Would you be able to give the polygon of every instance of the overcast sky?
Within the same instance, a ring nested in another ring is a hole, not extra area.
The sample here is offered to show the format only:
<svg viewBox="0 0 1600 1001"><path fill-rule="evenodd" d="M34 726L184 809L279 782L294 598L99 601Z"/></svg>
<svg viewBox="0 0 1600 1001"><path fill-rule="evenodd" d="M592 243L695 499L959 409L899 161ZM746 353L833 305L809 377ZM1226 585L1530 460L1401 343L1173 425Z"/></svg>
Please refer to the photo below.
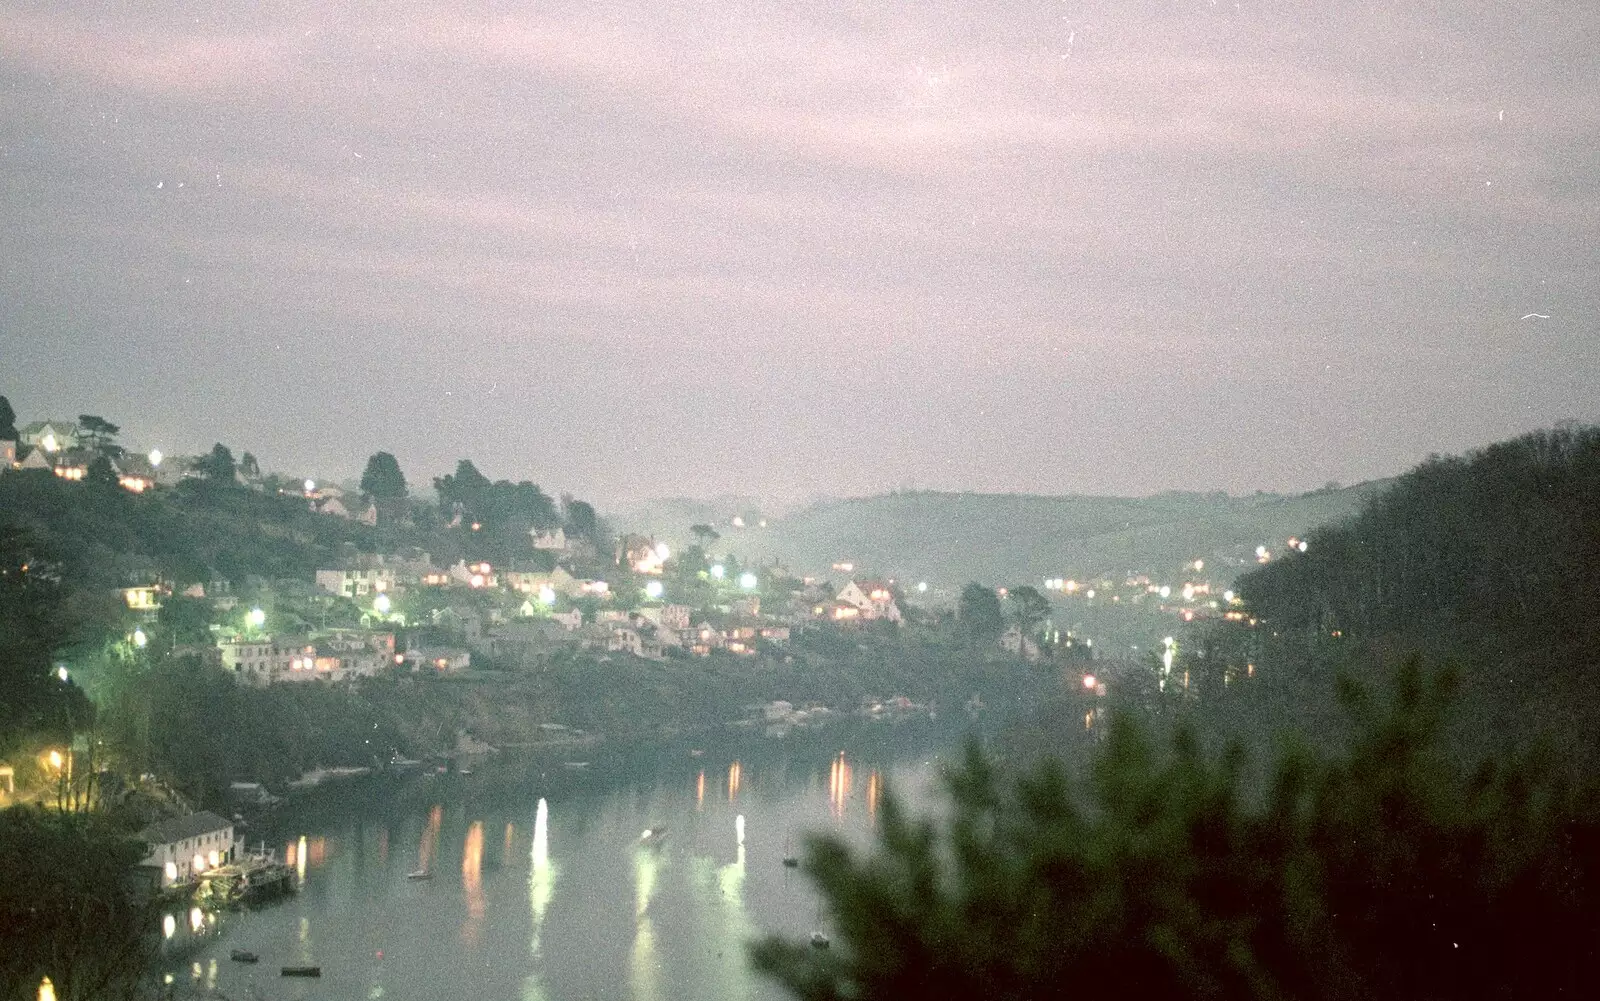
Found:
<svg viewBox="0 0 1600 1001"><path fill-rule="evenodd" d="M220 440L282 472L354 476L372 450L391 450L416 484L470 456L492 478L528 479L608 504L641 497L734 492L789 499L915 488L1138 494L1166 489L1295 490L1397 473L1432 452L1460 450L1566 419L1600 420L1600 9L1593 3L928 2L251 2L148 4L0 0L0 388L25 420L94 412L123 424L129 444L188 452Z"/></svg>

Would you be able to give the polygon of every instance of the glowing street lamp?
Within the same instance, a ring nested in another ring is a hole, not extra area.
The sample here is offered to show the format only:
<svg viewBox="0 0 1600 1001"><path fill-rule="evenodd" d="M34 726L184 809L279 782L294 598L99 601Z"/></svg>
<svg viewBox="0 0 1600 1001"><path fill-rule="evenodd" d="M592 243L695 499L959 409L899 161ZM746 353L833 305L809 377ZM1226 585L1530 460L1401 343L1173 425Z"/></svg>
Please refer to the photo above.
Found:
<svg viewBox="0 0 1600 1001"><path fill-rule="evenodd" d="M724 578L726 573L726 568L721 564L714 564L710 569L710 573L713 578L720 580Z"/></svg>
<svg viewBox="0 0 1600 1001"><path fill-rule="evenodd" d="M305 494L309 495L315 492L316 488L316 482L312 479L309 478L304 481L303 485Z"/></svg>
<svg viewBox="0 0 1600 1001"><path fill-rule="evenodd" d="M758 584L758 577L752 572L746 571L740 575L739 580L740 587L746 590L754 590Z"/></svg>
<svg viewBox="0 0 1600 1001"><path fill-rule="evenodd" d="M159 467L164 457L163 452L158 448L150 451L147 457L149 462L152 467Z"/></svg>
<svg viewBox="0 0 1600 1001"><path fill-rule="evenodd" d="M247 616L247 622L250 627L255 629L259 629L263 627L265 622L265 613L260 607L251 609Z"/></svg>
<svg viewBox="0 0 1600 1001"><path fill-rule="evenodd" d="M665 591L662 582L657 580L647 582L644 589L647 597L651 599L660 599Z"/></svg>
<svg viewBox="0 0 1600 1001"><path fill-rule="evenodd" d="M63 767L64 759L60 750L52 749L47 756L47 761L52 768L58 771Z"/></svg>
<svg viewBox="0 0 1600 1001"><path fill-rule="evenodd" d="M375 599L373 605L375 611L382 615L388 615L392 607L392 602L387 593L379 593Z"/></svg>
<svg viewBox="0 0 1600 1001"><path fill-rule="evenodd" d="M928 589L928 584L924 581L922 581L917 584L916 588L919 593L926 593Z"/></svg>
<svg viewBox="0 0 1600 1001"><path fill-rule="evenodd" d="M147 634L140 628L136 628L132 636L132 640L135 647L141 649L146 648L148 641Z"/></svg>

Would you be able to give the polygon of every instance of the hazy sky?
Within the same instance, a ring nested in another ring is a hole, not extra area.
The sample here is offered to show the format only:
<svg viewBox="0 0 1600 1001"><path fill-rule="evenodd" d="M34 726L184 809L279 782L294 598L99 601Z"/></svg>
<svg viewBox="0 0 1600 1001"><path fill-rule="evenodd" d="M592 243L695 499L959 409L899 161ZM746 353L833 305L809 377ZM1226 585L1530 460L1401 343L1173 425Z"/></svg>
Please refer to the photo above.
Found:
<svg viewBox="0 0 1600 1001"><path fill-rule="evenodd" d="M192 451L220 440L280 471L352 476L374 449L392 450L414 483L472 457L485 472L611 502L645 496L737 492L791 498L913 487L1134 494L1164 489L1301 489L1392 474L1432 452L1463 449L1563 419L1600 420L1600 12L1594 3L927 2L777 3L251 2L148 4L0 0L0 388L25 420L97 412L124 425L131 444Z"/></svg>

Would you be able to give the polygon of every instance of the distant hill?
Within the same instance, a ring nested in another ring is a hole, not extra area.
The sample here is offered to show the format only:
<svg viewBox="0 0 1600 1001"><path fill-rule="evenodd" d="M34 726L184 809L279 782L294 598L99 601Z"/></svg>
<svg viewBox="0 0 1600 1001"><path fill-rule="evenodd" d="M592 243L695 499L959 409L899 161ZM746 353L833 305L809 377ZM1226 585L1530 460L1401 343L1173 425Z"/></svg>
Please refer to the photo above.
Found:
<svg viewBox="0 0 1600 1001"><path fill-rule="evenodd" d="M1378 481L1345 488L1330 488L1298 496L1171 493L1142 498L918 492L819 503L769 523L767 530L725 531L721 545L745 559L777 560L802 573L825 573L834 563L852 562L859 570L905 580L924 580L944 591L974 580L995 585L1036 583L1048 577L1117 576L1131 571L1163 573L1202 558L1213 581L1227 582L1253 564L1256 545L1279 546L1290 536L1351 516L1386 484Z"/></svg>

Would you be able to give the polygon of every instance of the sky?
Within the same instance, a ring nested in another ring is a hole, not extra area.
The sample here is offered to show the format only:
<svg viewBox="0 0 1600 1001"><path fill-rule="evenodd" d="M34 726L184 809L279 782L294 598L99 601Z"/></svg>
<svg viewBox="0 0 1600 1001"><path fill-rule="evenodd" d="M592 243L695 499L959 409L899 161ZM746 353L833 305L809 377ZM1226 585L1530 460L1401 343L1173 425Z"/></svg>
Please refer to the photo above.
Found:
<svg viewBox="0 0 1600 1001"><path fill-rule="evenodd" d="M355 477L372 451L389 450L418 485L469 457L491 478L527 479L607 505L651 497L739 494L784 501L905 489L1140 495L1170 489L1296 491L1396 474L1434 452L1457 452L1563 420L1600 421L1600 6L1589 3L944 2L598 3L241 0L175 4L0 1L0 387L23 421L95 413L122 424L127 444L186 453L221 441L284 474Z"/></svg>

